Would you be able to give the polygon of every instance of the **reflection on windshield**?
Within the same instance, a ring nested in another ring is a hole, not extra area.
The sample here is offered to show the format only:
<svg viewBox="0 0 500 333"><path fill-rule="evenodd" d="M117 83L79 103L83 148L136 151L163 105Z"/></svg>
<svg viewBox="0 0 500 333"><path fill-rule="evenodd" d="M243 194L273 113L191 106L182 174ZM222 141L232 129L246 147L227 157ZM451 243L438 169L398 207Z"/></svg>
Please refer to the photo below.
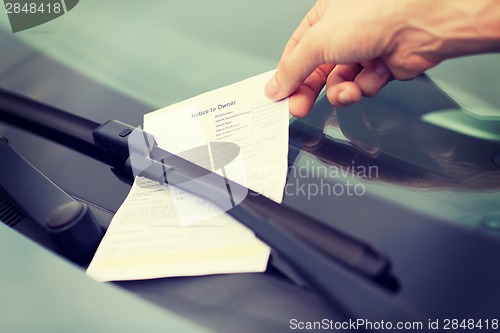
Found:
<svg viewBox="0 0 500 333"><path fill-rule="evenodd" d="M291 143L297 145L327 164L350 171L354 176L419 188L426 188L463 190L496 189L500 188L500 166L494 163L500 153L500 142L483 140L448 130L422 121L422 116L434 109L412 109L401 107L395 103L388 103L382 99L371 99L349 108L335 109L329 105L325 98L316 105L310 117L293 122L290 126ZM377 177L364 176L358 172L361 168L368 170L377 167ZM329 134L340 130L349 143L337 140ZM451 101L443 101L447 98L441 95L441 102L434 96L436 102L441 109L444 102L453 105Z"/></svg>

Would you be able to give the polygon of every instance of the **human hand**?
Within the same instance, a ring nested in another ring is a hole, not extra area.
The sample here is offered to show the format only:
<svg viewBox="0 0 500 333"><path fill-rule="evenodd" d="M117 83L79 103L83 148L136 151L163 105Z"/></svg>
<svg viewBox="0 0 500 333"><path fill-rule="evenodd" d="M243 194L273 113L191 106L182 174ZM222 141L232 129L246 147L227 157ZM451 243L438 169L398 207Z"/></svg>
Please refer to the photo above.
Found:
<svg viewBox="0 0 500 333"><path fill-rule="evenodd" d="M290 112L297 117L302 117L308 114L321 90L326 83L326 96L334 106L343 107L359 101L363 95L372 97L391 79L407 80L413 78L447 58L477 51L484 51L484 47L474 44L474 34L456 24L448 24L462 20L462 25L475 28L474 18L459 6L474 7L490 5L498 6L499 0L489 0L482 3L476 0L450 1L414 0L319 0L303 20L286 45L275 76L266 85L265 92L270 99L278 100L290 96Z"/></svg>

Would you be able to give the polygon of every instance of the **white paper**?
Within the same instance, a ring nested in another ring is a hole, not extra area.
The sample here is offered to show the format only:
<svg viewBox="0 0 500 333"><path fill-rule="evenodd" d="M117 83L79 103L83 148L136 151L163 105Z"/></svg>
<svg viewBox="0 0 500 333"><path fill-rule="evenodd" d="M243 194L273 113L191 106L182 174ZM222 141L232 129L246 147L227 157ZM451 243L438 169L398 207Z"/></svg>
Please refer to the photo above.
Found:
<svg viewBox="0 0 500 333"><path fill-rule="evenodd" d="M271 71L231 85L201 95L145 115L144 129L154 135L160 147L173 153L178 153L204 144L208 142L232 142L240 145L243 165L237 163L233 175L227 175L230 179L240 183L255 191L281 203L283 195L283 190L286 180L288 145L288 123L289 119L288 100L277 102L272 102L265 96L263 88L268 79L273 75Z"/></svg>
<svg viewBox="0 0 500 333"><path fill-rule="evenodd" d="M245 272L260 272L266 269L270 249L255 237L252 232L210 202L171 186L161 184L138 177L127 198L115 216L87 271L88 275L99 281L142 279L163 277ZM273 72L269 72L193 98L149 114L145 116L145 130L153 134L161 148L174 153L181 153L209 142L237 142L241 153L215 172L224 173L227 177L281 203L286 178L288 145L288 101L272 102L264 96L263 87Z"/></svg>

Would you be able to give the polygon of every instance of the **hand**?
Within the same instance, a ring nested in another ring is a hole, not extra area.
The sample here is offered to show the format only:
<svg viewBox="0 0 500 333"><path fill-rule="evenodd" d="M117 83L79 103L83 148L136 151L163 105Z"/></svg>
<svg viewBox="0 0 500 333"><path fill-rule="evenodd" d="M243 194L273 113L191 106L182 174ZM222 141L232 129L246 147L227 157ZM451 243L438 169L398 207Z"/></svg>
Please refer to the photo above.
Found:
<svg viewBox="0 0 500 333"><path fill-rule="evenodd" d="M329 100L334 106L343 107L359 101L363 95L372 97L391 79L407 80L413 78L447 58L477 52L491 51L499 46L498 32L500 29L497 13L493 25L490 18L487 31L495 35L486 45L476 41L479 15L483 18L485 9L498 11L500 0L465 0L459 1L449 0L318 0L294 33L285 48L276 73L265 87L267 97L277 100L290 96L290 112L297 117L302 117L308 114L322 88L326 85L326 94Z"/></svg>

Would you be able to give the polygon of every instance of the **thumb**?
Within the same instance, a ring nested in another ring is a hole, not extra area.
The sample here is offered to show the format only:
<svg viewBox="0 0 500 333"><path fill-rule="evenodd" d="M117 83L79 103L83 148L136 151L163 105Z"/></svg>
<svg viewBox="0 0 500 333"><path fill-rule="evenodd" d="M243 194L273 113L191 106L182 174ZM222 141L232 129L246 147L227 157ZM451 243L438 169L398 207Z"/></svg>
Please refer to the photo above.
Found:
<svg viewBox="0 0 500 333"><path fill-rule="evenodd" d="M294 93L317 67L322 64L326 63L324 56L324 42L321 37L319 23L309 29L302 37L291 51L283 55L278 66L277 71L274 75L268 82L265 88L265 92L268 97L274 100L279 100L287 97Z"/></svg>

